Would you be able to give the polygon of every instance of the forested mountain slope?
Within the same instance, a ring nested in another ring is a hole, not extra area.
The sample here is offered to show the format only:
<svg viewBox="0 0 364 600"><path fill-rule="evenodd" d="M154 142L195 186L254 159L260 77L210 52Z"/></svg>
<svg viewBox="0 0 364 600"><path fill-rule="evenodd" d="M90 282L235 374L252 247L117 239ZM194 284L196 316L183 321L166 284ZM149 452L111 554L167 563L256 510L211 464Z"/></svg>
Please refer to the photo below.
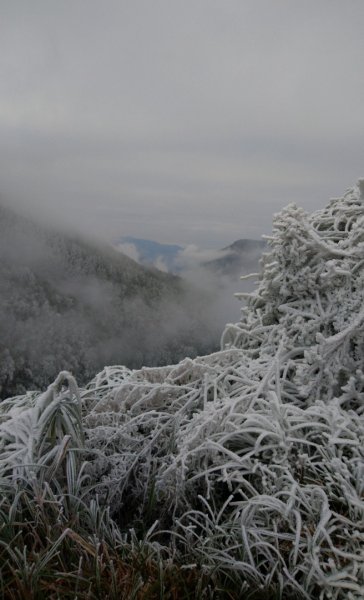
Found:
<svg viewBox="0 0 364 600"><path fill-rule="evenodd" d="M86 599L90 582L84 578L91 555L98 565L92 588L115 580L115 563L121 571L118 591L122 598L167 597L192 598L257 598L361 600L364 594L364 233L364 181L340 198L331 201L326 208L309 215L292 204L275 217L269 251L264 257L256 292L245 296L246 305L240 322L226 326L221 351L171 366L131 371L123 367L107 367L80 391L71 375L62 372L53 386L41 395L31 394L7 400L0 405L2 452L0 479L4 494L2 513L4 542L0 549L0 570L9 587L19 559L11 544L16 532L20 551L31 539L36 549L43 543L42 561L19 551L26 568L16 570L19 586L35 560L38 586L47 580L50 563L62 582L76 589L79 596ZM29 524L25 533L18 527L26 513ZM47 528L48 519L57 524L55 530ZM116 564L115 547L123 558Z"/></svg>
<svg viewBox="0 0 364 600"><path fill-rule="evenodd" d="M71 370L77 378L84 381L105 364L122 362L132 367L148 364L163 364L180 359L185 356L207 351L214 343L206 319L200 318L206 298L190 289L179 278L142 267L126 256L108 247L83 240L42 227L0 206L0 395L4 397L31 388L38 389L48 385L61 369Z"/></svg>

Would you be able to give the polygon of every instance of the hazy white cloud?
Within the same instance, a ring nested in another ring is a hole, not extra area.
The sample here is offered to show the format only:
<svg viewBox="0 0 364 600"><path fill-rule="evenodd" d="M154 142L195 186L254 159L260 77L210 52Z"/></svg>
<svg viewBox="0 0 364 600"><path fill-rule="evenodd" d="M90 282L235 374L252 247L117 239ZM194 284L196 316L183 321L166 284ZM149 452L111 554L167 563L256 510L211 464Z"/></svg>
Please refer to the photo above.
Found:
<svg viewBox="0 0 364 600"><path fill-rule="evenodd" d="M205 263L216 259L221 258L228 253L221 250L211 249L200 249L197 245L193 244L189 244L179 252L176 259L176 263L179 268L183 271L200 267Z"/></svg>
<svg viewBox="0 0 364 600"><path fill-rule="evenodd" d="M122 243L118 243L118 244L114 246L117 250L126 255L137 262L139 262L139 254L138 250L134 244L126 242Z"/></svg>
<svg viewBox="0 0 364 600"><path fill-rule="evenodd" d="M163 272L169 272L169 269L167 264L163 257L164 256L158 256L153 263L153 266Z"/></svg>
<svg viewBox="0 0 364 600"><path fill-rule="evenodd" d="M125 234L187 244L222 246L241 236L256 237L270 229L272 214L292 199L310 210L322 205L330 195L339 195L363 173L364 78L360 76L364 44L362 29L364 10L363 0L306 0L228 0L188 0L184 2L165 0L104 0L73 0L60 3L53 0L3 0L0 11L0 193L5 203L38 211L42 216L109 237Z"/></svg>

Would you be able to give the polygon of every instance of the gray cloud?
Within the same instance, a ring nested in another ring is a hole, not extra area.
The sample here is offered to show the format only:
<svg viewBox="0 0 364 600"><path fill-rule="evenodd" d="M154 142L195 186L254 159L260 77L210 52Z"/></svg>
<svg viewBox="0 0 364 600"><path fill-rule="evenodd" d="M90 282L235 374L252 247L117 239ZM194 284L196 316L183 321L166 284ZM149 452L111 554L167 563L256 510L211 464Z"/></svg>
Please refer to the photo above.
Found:
<svg viewBox="0 0 364 600"><path fill-rule="evenodd" d="M167 242L196 243L209 247L226 244L239 237L256 237L270 230L272 214L292 200L310 210L320 207L330 196L340 194L363 173L364 78L360 76L364 44L362 33L364 6L361 0L338 1L260 0L189 0L185 2L165 0L97 1L3 0L0 11L0 192L3 202L93 233L110 238L125 233Z"/></svg>

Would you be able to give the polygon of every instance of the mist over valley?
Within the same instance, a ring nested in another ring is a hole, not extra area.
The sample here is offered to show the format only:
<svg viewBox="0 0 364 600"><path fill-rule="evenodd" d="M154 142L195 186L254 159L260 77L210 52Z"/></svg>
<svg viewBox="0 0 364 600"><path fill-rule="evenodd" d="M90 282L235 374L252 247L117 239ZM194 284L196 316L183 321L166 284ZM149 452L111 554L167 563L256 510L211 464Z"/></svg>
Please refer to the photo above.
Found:
<svg viewBox="0 0 364 600"><path fill-rule="evenodd" d="M130 368L139 368L143 365L173 364L186 356L192 357L219 349L221 333L226 320L238 318L239 305L233 294L242 288L237 274L212 260L227 260L231 255L227 251L211 253L192 247L180 250L178 276L158 269L153 264L152 256L139 263L109 246L57 230L56 226L45 227L6 208L0 207L0 332L0 393L2 397L22 393L28 389L42 389L49 385L61 370L71 371L82 384L105 365L123 364ZM254 252L240 255L240 270L257 268L262 246L258 241ZM154 262L165 262L165 255L159 253Z"/></svg>

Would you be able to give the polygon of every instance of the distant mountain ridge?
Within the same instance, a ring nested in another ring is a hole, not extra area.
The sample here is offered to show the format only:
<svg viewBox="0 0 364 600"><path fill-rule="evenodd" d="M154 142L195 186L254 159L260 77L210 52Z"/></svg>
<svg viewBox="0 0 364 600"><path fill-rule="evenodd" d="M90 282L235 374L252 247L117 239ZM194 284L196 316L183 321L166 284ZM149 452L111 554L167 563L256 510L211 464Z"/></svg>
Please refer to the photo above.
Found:
<svg viewBox="0 0 364 600"><path fill-rule="evenodd" d="M251 239L238 239L230 245L218 250L210 252L215 256L210 260L204 258L204 252L200 250L200 256L197 248L195 263L196 268L202 266L221 274L236 277L240 271L245 273L247 269L254 267L256 269L260 256L266 245L264 241ZM123 251L132 256L141 264L154 266L170 273L181 273L184 269L184 254L188 247L170 244L165 244L150 240L138 238L131 236L123 236L116 241L115 247L121 251Z"/></svg>
<svg viewBox="0 0 364 600"><path fill-rule="evenodd" d="M174 272L179 270L176 267L176 260L179 253L185 248L180 245L160 243L152 240L137 238L130 236L123 236L113 245L118 249L122 251L127 249L127 245L130 244L134 246L137 254L138 262L141 264L158 267L158 261L160 261L160 266L165 265L167 272Z"/></svg>
<svg viewBox="0 0 364 600"><path fill-rule="evenodd" d="M213 260L206 262L205 266L215 271L225 275L235 276L246 273L252 269L256 270L261 256L267 244L262 240L246 239L239 239L221 250L222 256Z"/></svg>

